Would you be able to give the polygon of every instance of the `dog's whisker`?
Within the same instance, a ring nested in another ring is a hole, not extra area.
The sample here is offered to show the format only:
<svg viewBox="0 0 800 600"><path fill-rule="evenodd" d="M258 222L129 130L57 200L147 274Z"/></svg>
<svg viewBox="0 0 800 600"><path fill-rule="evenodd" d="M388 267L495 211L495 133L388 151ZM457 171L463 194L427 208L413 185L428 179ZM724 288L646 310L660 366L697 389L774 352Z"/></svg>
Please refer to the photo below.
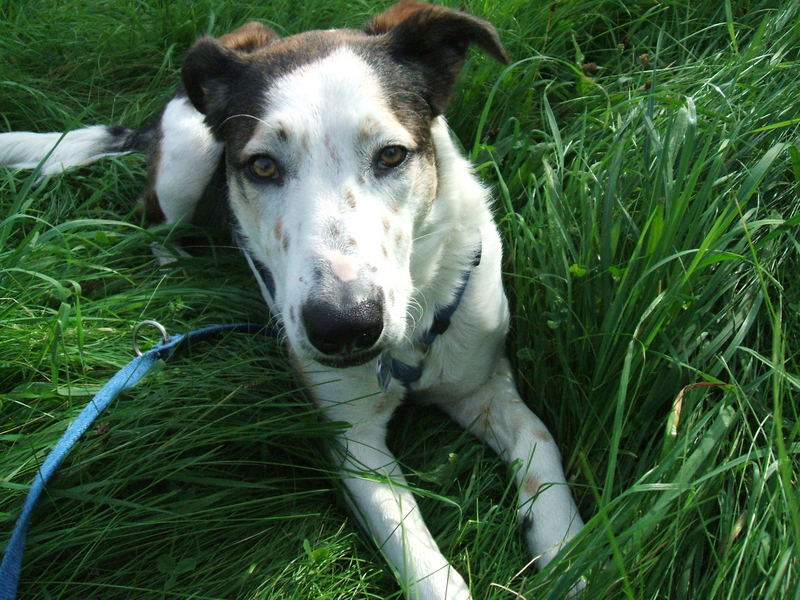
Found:
<svg viewBox="0 0 800 600"><path fill-rule="evenodd" d="M219 123L218 127L223 125L229 121L236 118L245 118L254 120L263 124L268 125L268 124L265 120L250 114L243 113L239 114L230 115Z"/></svg>
<svg viewBox="0 0 800 600"><path fill-rule="evenodd" d="M450 228L442 228L420 233L412 239L412 242L417 242L425 239L429 237L440 236L450 231Z"/></svg>

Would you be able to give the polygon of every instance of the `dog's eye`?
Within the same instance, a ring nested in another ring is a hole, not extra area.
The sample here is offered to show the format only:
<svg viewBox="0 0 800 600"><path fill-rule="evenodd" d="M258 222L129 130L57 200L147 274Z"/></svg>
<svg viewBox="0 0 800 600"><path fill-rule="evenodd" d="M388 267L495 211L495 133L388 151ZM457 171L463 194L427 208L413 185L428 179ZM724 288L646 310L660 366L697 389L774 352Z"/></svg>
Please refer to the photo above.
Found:
<svg viewBox="0 0 800 600"><path fill-rule="evenodd" d="M381 167L388 168L393 168L398 166L403 163L407 156L408 152L406 148L398 145L393 145L382 148L378 154L378 162Z"/></svg>
<svg viewBox="0 0 800 600"><path fill-rule="evenodd" d="M255 155L248 161L248 172L252 178L262 181L272 181L276 180L281 176L276 161L268 155Z"/></svg>

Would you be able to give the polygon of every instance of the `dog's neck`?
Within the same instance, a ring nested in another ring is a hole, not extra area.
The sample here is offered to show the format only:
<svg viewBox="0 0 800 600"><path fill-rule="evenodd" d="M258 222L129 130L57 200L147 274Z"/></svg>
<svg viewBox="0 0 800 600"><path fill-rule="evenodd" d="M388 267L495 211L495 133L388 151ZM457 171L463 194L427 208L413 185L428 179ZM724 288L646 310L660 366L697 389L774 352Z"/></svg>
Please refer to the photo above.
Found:
<svg viewBox="0 0 800 600"><path fill-rule="evenodd" d="M451 304L464 272L470 268L481 243L481 229L492 222L492 215L487 206L487 191L474 177L470 164L465 160L457 149L444 119L439 116L432 125L432 135L437 156L438 174L437 196L414 241L414 251L412 255L411 273L415 288L411 305L420 307L422 314L413 315L415 324L409 339L414 340L422 336L431 327L437 311Z"/></svg>

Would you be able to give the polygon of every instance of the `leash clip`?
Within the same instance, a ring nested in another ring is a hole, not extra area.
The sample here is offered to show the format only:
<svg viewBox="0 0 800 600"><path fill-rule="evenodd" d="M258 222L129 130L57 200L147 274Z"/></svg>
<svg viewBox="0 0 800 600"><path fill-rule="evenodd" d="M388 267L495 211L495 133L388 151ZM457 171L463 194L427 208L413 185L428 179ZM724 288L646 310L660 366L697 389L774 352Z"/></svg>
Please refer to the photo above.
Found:
<svg viewBox="0 0 800 600"><path fill-rule="evenodd" d="M132 345L134 353L137 357L142 356L142 352L139 347L138 339L137 339L139 330L146 325L154 327L159 331L162 337L162 344L168 343L171 339L163 325L154 320L143 320L135 325L132 335Z"/></svg>

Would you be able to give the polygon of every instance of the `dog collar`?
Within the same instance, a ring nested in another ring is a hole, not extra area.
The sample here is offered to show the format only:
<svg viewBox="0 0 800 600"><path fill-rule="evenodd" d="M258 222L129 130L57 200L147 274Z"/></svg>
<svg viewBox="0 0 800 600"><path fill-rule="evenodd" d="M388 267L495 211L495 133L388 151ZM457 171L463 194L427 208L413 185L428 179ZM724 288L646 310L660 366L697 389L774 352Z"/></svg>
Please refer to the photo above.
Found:
<svg viewBox="0 0 800 600"><path fill-rule="evenodd" d="M432 325L421 337L420 341L426 352L438 336L446 332L450 325L452 317L459 305L462 299L473 269L479 265L481 260L482 249L480 245L469 268L463 271L461 275L461 280L452 302L435 313ZM411 365L392 357L389 352L383 352L378 358L376 366L376 374L379 385L382 391L386 391L392 379L396 379L409 391L412 384L420 379L424 370L424 359L415 365Z"/></svg>

